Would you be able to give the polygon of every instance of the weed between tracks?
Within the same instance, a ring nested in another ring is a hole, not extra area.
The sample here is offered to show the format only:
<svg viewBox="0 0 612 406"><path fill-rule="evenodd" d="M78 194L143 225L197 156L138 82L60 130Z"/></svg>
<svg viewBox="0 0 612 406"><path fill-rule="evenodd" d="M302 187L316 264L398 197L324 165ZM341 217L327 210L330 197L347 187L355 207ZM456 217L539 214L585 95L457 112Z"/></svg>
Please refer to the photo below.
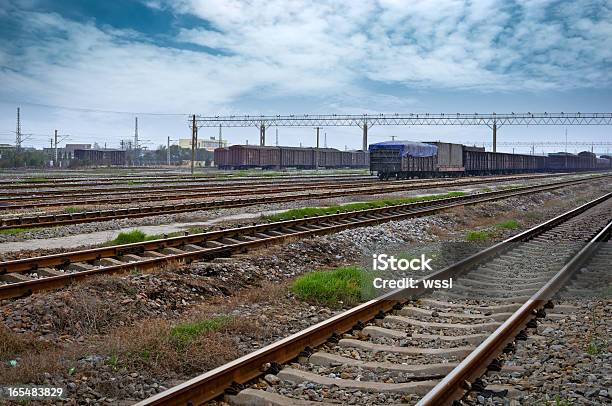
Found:
<svg viewBox="0 0 612 406"><path fill-rule="evenodd" d="M87 209L79 207L66 207L65 209L64 207L64 212L70 214L78 213L82 212L87 211Z"/></svg>
<svg viewBox="0 0 612 406"><path fill-rule="evenodd" d="M496 236L496 230L502 231L503 230L515 230L520 228L522 226L517 220L511 219L493 225L494 230L490 231L483 230L475 231L471 231L466 234L465 240L471 242L483 242L493 238Z"/></svg>
<svg viewBox="0 0 612 406"><path fill-rule="evenodd" d="M405 198L385 199L375 200L362 203L352 203L341 205L322 207L311 207L295 209L264 217L264 219L272 222L288 220L300 218L355 211L367 209L380 208L395 205L437 200L446 198L457 197L466 195L466 192L450 192L445 194Z"/></svg>
<svg viewBox="0 0 612 406"><path fill-rule="evenodd" d="M108 241L102 245L106 246L119 245L135 243L140 242L157 239L159 237L155 236L148 235L140 230L136 229L129 232L122 232L113 240Z"/></svg>
<svg viewBox="0 0 612 406"><path fill-rule="evenodd" d="M200 315L174 325L166 320L150 320L139 325L139 334L137 340L133 335L133 329L122 329L113 334L110 338L109 349L111 354L107 362L112 362L114 368L124 368L149 371L156 373L166 374L170 371L190 375L210 369L236 358L241 355L232 337L243 335L256 337L262 334L259 326L255 325L252 320L242 317Z"/></svg>
<svg viewBox="0 0 612 406"><path fill-rule="evenodd" d="M292 292L300 299L317 303L321 303L333 307L342 307L342 305L355 305L371 298L375 297L376 293L372 285L373 275L355 267L341 267L330 271L319 271L306 274L296 279L291 286Z"/></svg>
<svg viewBox="0 0 612 406"><path fill-rule="evenodd" d="M10 228L12 229L8 229L0 230L0 235L15 235L31 231L39 230L36 228Z"/></svg>
<svg viewBox="0 0 612 406"><path fill-rule="evenodd" d="M140 230L136 229L129 232L123 232L118 235L115 239L104 242L99 246L108 246L128 244L154 240L179 236L184 235L184 232L175 232L163 234L148 235ZM195 227L188 230L189 234L193 234L202 233L206 231L205 229Z"/></svg>

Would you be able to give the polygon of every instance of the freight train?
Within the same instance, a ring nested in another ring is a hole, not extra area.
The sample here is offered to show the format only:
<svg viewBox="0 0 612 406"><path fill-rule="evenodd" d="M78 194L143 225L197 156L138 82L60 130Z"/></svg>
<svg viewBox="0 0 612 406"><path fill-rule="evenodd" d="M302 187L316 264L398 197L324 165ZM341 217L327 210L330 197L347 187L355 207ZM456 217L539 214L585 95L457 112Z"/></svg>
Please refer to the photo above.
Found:
<svg viewBox="0 0 612 406"><path fill-rule="evenodd" d="M369 164L368 153L363 151L342 151L331 148L309 148L278 146L266 146L234 145L227 148L217 148L214 152L214 160L218 169L245 169L252 168L275 169L293 168L302 169L325 168L367 168Z"/></svg>
<svg viewBox="0 0 612 406"><path fill-rule="evenodd" d="M483 148L466 146L459 144L436 142L388 141L369 145L370 171L376 173L380 179L398 178L396 179L441 177L475 175L505 174L534 172L577 171L586 171L600 169L610 169L610 160L602 157L599 161L595 154L585 151L576 155L564 153L556 153L545 156L487 152Z"/></svg>

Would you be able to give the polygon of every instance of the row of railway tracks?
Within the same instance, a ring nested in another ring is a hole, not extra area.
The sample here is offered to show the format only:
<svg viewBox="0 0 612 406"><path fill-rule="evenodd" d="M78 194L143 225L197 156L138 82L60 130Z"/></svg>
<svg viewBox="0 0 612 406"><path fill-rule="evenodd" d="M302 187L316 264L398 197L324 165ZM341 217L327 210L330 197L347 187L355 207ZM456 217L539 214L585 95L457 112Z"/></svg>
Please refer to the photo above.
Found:
<svg viewBox="0 0 612 406"><path fill-rule="evenodd" d="M230 182L242 182L263 181L268 180L277 182L282 181L330 180L351 179L355 180L362 179L371 179L373 176L355 175L284 175L275 177L269 176L247 176L249 177L229 176L225 178L210 176L179 176L165 175L157 177L156 176L146 177L120 177L87 179L79 178L68 178L41 180L30 180L26 179L14 180L0 180L0 189L17 189L48 188L83 187L99 186L104 185L110 186L125 185L143 185L151 183L160 184L178 183L185 184L205 184L232 181Z"/></svg>
<svg viewBox="0 0 612 406"><path fill-rule="evenodd" d="M275 189L268 187L256 190L251 189L245 190L223 191L222 194L236 196L217 200L185 202L160 205L141 205L134 207L85 211L73 213L29 214L15 216L11 215L0 218L0 231L15 228L32 228L95 222L129 218L139 218L158 215L182 213L195 211L242 207L260 204L280 203L298 200L323 199L352 196L399 192L425 188L467 186L493 182L505 182L509 181L531 179L529 176L478 178L463 179L448 181L402 182L387 184L376 183L370 186L349 186L345 188L341 188L336 185L330 185L331 191L325 190L318 190L297 191L288 195L285 188L281 194L274 194ZM83 201L65 201L57 204L64 206L70 206L74 204L83 204ZM95 199L96 204L120 201L124 198L106 200ZM158 195L150 198L154 200L163 200L169 196ZM588 179L595 179L605 175L594 175ZM134 198L143 201L144 197L137 196ZM27 207L27 204L22 204L21 208ZM570 180L568 184L576 180Z"/></svg>
<svg viewBox="0 0 612 406"><path fill-rule="evenodd" d="M25 192L0 191L0 210L26 209L72 205L123 204L167 200L198 199L230 195L249 195L283 193L313 189L321 190L328 189L353 189L373 187L389 187L389 183L381 184L378 180L369 179L340 179L335 181L315 180L304 182L297 181L289 182L264 182L227 184L227 182L219 184L213 184L203 187L199 185L192 185L188 187L169 187L149 186L133 188L121 188L109 189L99 188L56 190L48 190ZM494 181L513 180L542 179L553 175L524 175L520 176L469 179L455 180L460 184L478 182L490 179ZM396 181L392 185L426 186L452 182L448 180L430 181Z"/></svg>
<svg viewBox="0 0 612 406"><path fill-rule="evenodd" d="M475 403L475 394L496 400L496 405L513 398L520 398L521 394L514 386L488 384L496 375L521 369L504 363L546 316L553 319L572 312L571 306L554 306L554 295L569 283L569 292L573 294L590 290L594 283L605 288L609 285L610 236L612 229L612 192L473 255L419 280L415 289L393 291L336 315L331 318L143 401L137 406L168 405L198 405L225 395L228 402L237 405L281 405L322 406L334 404L399 404L438 405ZM446 279L457 278L453 290L444 291L425 289L424 279Z"/></svg>
<svg viewBox="0 0 612 406"><path fill-rule="evenodd" d="M38 257L25 258L0 262L0 299L16 298L39 291L62 287L72 282L96 275L151 268L168 261L188 261L226 256L254 248L309 236L333 233L350 228L366 226L404 218L428 215L459 206L490 202L511 197L551 190L592 181L597 178L590 178L483 193L408 204L400 204L379 208L340 213L241 227L136 243L68 252Z"/></svg>

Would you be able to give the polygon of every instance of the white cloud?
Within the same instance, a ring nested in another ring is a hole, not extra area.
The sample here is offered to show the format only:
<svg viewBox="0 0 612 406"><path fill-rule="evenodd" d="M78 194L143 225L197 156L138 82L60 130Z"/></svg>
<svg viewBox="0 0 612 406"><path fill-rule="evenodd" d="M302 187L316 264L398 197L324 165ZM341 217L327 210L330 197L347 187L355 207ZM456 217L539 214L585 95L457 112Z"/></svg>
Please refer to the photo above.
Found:
<svg viewBox="0 0 612 406"><path fill-rule="evenodd" d="M332 0L306 1L262 0L142 0L144 4L158 11L166 10L198 17L208 22L201 27L180 30L174 41L218 49L218 53L199 52L160 44L134 31L122 30L69 20L57 14L34 12L31 7L0 7L15 21L22 21L27 39L0 44L0 95L3 100L17 100L112 110L169 112L240 113L246 107L252 113L275 113L259 101L276 98L295 101L287 109L305 113L303 106L322 106L314 109L349 112L353 108L362 112L418 110L419 92L427 90L527 91L609 88L612 84L610 69L612 47L607 46L612 34L612 5L582 0L558 5L551 1L522 1L511 3L501 0L472 1Z"/></svg>

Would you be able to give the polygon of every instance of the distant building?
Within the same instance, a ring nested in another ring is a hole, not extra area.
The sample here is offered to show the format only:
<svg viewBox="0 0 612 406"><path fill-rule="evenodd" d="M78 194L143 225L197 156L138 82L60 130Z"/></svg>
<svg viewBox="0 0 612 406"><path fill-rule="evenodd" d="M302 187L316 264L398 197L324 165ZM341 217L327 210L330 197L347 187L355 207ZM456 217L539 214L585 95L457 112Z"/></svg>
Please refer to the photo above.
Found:
<svg viewBox="0 0 612 406"><path fill-rule="evenodd" d="M210 139L198 139L197 144L197 149L202 149L210 151L214 151L214 149L220 147L224 148L228 146L227 140L221 140L221 142L215 137L210 137ZM191 149L192 147L191 143L191 139L179 139L179 144L180 148L187 149Z"/></svg>
<svg viewBox="0 0 612 406"><path fill-rule="evenodd" d="M15 146L11 144L7 144L3 143L1 144L0 145L0 159L1 159L4 153L15 149Z"/></svg>

